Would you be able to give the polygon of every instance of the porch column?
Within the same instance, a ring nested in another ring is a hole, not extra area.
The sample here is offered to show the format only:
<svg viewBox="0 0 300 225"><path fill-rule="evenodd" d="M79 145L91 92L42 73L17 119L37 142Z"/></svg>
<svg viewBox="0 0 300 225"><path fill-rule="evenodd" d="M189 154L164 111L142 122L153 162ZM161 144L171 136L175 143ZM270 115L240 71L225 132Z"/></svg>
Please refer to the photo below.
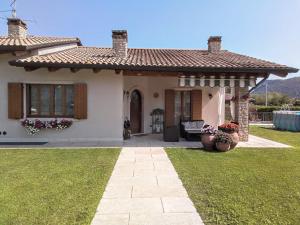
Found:
<svg viewBox="0 0 300 225"><path fill-rule="evenodd" d="M248 87L237 87L239 86L235 87L235 99L236 97L235 106L235 122L236 120L239 124L239 130L240 140L246 142L248 141L249 131L249 109L248 96L247 98L248 92Z"/></svg>

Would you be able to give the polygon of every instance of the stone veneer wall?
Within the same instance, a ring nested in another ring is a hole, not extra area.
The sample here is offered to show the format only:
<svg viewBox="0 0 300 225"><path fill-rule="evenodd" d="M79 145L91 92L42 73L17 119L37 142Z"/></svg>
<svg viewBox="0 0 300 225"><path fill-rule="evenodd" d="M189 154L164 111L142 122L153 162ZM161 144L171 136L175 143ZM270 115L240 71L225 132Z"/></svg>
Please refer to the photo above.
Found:
<svg viewBox="0 0 300 225"><path fill-rule="evenodd" d="M239 130L240 140L246 142L248 141L249 131L249 103L248 98L246 98L244 97L248 95L248 88L246 88L236 87L235 92L236 101L235 102L235 122L236 120L239 124Z"/></svg>

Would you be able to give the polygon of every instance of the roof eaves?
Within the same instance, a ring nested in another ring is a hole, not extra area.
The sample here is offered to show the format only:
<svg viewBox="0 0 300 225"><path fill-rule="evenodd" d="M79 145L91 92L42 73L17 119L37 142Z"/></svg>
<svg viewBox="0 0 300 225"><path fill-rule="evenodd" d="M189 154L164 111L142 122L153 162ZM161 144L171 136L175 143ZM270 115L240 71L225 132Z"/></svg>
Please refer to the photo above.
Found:
<svg viewBox="0 0 300 225"><path fill-rule="evenodd" d="M54 42L44 43L31 45L31 46L22 45L18 46L12 45L8 46L10 45L2 46L0 44L0 52L5 52L22 51L26 51L35 50L41 48L45 48L49 47L58 46L69 44L77 43L79 45L77 46L82 46L81 40L78 38L77 38L73 40Z"/></svg>
<svg viewBox="0 0 300 225"><path fill-rule="evenodd" d="M36 68L45 67L68 68L97 69L119 69L123 70L146 71L170 72L215 72L224 73L228 72L237 73L269 73L273 74L290 73L295 73L299 71L298 69L290 67L282 68L267 68L269 67L261 68L243 68L221 67L186 67L154 66L132 65L125 65L103 64L83 64L61 63L57 63L35 62L23 62L16 60L14 60L9 62L10 65L20 67L32 67Z"/></svg>
<svg viewBox="0 0 300 225"><path fill-rule="evenodd" d="M0 46L0 51L12 52L13 51L24 51L28 50L26 48L26 46Z"/></svg>

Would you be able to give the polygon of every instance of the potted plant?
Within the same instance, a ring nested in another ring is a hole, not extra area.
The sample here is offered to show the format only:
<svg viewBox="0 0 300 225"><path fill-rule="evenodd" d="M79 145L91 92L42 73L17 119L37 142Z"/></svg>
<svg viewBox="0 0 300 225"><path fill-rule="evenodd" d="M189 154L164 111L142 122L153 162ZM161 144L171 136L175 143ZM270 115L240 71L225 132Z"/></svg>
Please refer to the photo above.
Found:
<svg viewBox="0 0 300 225"><path fill-rule="evenodd" d="M200 130L201 136L201 141L203 145L204 149L209 150L213 150L215 144L214 139L214 137L217 131L214 127L207 124L203 126L204 127Z"/></svg>
<svg viewBox="0 0 300 225"><path fill-rule="evenodd" d="M215 136L214 140L216 145L217 150L223 152L225 152L231 149L232 139L230 134L220 131L215 135Z"/></svg>
<svg viewBox="0 0 300 225"><path fill-rule="evenodd" d="M219 130L229 134L230 135L232 139L232 143L230 147L230 149L232 149L236 147L239 141L239 133L238 135L239 130L239 126L237 122L227 122L229 123L225 123L219 126L218 129Z"/></svg>

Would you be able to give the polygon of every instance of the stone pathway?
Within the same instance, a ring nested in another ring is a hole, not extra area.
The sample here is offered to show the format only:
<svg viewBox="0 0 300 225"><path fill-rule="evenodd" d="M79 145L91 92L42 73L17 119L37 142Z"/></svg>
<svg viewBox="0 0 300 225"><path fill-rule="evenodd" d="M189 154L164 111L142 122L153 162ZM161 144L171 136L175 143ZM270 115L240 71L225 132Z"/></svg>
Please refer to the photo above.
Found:
<svg viewBox="0 0 300 225"><path fill-rule="evenodd" d="M173 166L166 153L162 147L123 147L105 191L96 212L92 225L204 225L180 180Z"/></svg>

